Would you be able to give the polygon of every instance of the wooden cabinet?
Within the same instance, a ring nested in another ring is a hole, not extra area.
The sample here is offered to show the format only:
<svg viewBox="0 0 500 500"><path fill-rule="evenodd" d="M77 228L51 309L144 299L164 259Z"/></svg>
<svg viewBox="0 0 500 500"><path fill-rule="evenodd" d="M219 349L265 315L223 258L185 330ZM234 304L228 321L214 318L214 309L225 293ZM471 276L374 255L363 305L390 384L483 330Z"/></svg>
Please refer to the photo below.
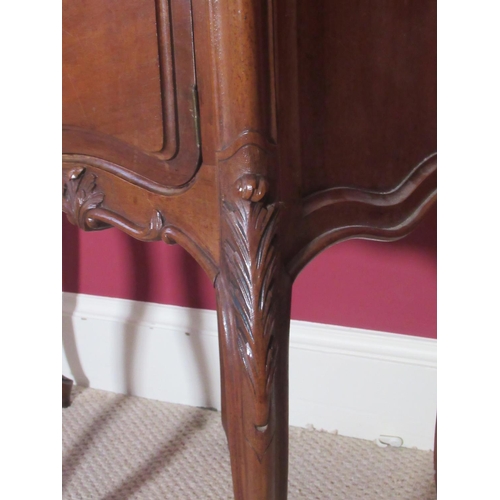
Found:
<svg viewBox="0 0 500 500"><path fill-rule="evenodd" d="M231 455L235 498L247 500L286 498L288 439L288 334L293 279L320 250L349 238L396 239L408 233L436 200L436 0L335 0L71 0L63 0L63 208L69 219L87 231L115 226L139 240L178 243L191 253L214 282L218 298L223 404L222 417Z"/></svg>
<svg viewBox="0 0 500 500"><path fill-rule="evenodd" d="M63 6L63 154L78 154L92 160L96 167L110 171L123 178L148 184L157 183L167 187L184 184L192 178L201 163L196 77L194 59L192 10L189 2L94 0L79 2L64 0Z"/></svg>

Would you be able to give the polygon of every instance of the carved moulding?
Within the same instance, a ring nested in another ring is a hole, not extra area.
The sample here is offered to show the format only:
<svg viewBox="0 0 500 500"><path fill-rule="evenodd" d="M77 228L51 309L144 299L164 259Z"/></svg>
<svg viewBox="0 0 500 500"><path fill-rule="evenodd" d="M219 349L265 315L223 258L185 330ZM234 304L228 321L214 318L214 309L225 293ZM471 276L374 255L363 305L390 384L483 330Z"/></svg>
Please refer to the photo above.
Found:
<svg viewBox="0 0 500 500"><path fill-rule="evenodd" d="M288 274L294 279L308 262L327 247L344 240L355 238L360 238L384 241L396 240L409 234L437 199L437 155L433 154L425 159L397 186L389 191L380 192L348 188L332 188L312 195L303 200L302 220L296 245L297 251L287 265Z"/></svg>
<svg viewBox="0 0 500 500"><path fill-rule="evenodd" d="M154 210L147 225L141 225L115 212L104 207L105 194L97 185L97 175L81 165L66 164L71 166L63 169L63 183L62 202L63 210L66 214L69 221L86 231L92 231L106 229L114 226L133 237L142 241L155 241L162 240L168 244L179 244L193 256L207 273L213 281L216 277L218 269L211 256L181 229L167 222L160 210Z"/></svg>

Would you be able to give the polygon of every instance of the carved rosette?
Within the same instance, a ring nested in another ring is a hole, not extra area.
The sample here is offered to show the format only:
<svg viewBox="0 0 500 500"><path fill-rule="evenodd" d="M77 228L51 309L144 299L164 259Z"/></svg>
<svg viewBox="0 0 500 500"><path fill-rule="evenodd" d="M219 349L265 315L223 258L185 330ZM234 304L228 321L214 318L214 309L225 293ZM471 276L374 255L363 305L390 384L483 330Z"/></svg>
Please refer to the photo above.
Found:
<svg viewBox="0 0 500 500"><path fill-rule="evenodd" d="M247 387L252 396L246 400L244 420L245 437L261 460L272 440L275 429L273 414L271 410L278 353L278 344L275 333L280 301L277 295L277 278L279 274L280 259L276 244L277 230L281 207L280 203L264 204L269 186L267 179L261 175L247 174L239 178L234 185L234 196L229 200L225 200L222 205L223 233L222 249L223 255L221 270L223 284L222 289L225 305L223 313L223 321L226 335L233 335L232 342L243 367Z"/></svg>

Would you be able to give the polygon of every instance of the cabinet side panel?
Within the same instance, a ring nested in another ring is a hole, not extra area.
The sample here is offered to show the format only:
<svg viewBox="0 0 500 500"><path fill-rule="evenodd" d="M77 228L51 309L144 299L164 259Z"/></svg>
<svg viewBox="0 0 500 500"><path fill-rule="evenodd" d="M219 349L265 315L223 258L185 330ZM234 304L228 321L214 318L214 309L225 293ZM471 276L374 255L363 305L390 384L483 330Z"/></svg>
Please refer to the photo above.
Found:
<svg viewBox="0 0 500 500"><path fill-rule="evenodd" d="M436 0L381 0L373 3L368 0L316 0L312 9L309 0L298 0L298 38L300 119L304 195L334 187L351 187L374 190L385 190L395 187L424 159L436 151Z"/></svg>

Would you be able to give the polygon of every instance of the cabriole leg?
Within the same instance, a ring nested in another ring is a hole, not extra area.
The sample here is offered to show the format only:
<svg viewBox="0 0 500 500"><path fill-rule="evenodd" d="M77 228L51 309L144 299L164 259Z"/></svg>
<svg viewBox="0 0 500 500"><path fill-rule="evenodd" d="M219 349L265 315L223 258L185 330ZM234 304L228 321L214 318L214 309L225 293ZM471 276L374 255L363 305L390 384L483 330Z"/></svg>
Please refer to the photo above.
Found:
<svg viewBox="0 0 500 500"><path fill-rule="evenodd" d="M278 203L267 205L246 200L226 200L223 205L222 252L220 271L216 284L218 297L219 324L224 407L223 418L230 450L234 491L236 500L283 500L287 498L288 449L288 351L291 283L282 266L277 243L277 232L280 208Z"/></svg>

